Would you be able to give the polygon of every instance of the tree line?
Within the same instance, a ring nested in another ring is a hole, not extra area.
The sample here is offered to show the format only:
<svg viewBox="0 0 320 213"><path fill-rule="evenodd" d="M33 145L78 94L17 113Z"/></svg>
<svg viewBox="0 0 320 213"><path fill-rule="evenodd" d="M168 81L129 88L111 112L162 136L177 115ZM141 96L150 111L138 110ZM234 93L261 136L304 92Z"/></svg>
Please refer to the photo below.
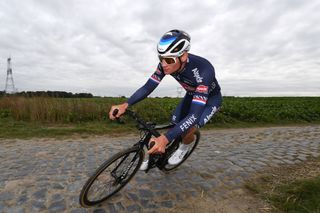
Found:
<svg viewBox="0 0 320 213"><path fill-rule="evenodd" d="M93 98L94 96L90 93L76 93L61 91L24 91L12 94L5 93L4 91L0 91L0 97L5 96L13 96L32 97L46 97L65 98Z"/></svg>

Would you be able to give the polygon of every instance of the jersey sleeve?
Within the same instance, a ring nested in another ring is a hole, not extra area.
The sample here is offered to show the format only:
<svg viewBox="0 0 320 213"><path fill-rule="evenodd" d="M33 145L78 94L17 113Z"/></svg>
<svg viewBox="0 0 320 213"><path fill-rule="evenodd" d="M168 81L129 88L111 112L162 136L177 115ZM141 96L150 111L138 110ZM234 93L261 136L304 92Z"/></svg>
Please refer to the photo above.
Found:
<svg viewBox="0 0 320 213"><path fill-rule="evenodd" d="M161 65L159 64L156 70L151 76L145 84L140 88L129 98L127 102L129 105L129 106L133 105L138 102L146 98L159 84L165 75L162 70Z"/></svg>
<svg viewBox="0 0 320 213"><path fill-rule="evenodd" d="M189 114L183 119L178 123L176 124L174 128L170 129L165 135L169 141L173 140L184 133L189 129L197 124L202 114L208 99L209 90L209 86L212 84L214 77L214 72L213 72L209 69L206 73L200 77L203 77L201 80L201 83L199 79L199 83L193 95L192 103L191 104Z"/></svg>

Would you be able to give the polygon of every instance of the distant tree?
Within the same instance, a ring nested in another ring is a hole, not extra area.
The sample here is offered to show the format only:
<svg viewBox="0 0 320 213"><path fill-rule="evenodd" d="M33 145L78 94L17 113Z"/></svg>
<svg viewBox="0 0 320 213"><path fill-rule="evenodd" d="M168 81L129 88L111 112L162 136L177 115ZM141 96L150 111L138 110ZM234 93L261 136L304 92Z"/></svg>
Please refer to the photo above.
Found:
<svg viewBox="0 0 320 213"><path fill-rule="evenodd" d="M5 94L4 91L0 91L0 96L8 95L9 96L14 96L33 97L46 97L65 98L93 98L93 95L90 93L78 93L74 94L70 92L60 91L23 91L18 93L12 94Z"/></svg>

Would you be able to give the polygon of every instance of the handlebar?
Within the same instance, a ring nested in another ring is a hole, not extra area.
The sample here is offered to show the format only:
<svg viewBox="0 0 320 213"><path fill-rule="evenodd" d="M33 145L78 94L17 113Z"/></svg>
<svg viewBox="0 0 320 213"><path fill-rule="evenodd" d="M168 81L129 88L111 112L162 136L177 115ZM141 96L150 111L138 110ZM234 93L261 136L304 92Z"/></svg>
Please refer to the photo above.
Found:
<svg viewBox="0 0 320 213"><path fill-rule="evenodd" d="M146 123L143 119L139 117L136 113L129 109L127 109L125 113L126 114L130 116L132 118L139 124L143 127L154 136L157 137L161 136L159 135L161 134L157 131L151 126ZM120 110L116 109L112 112L113 116L116 116ZM123 122L120 118L116 118L119 123L123 123ZM151 144L150 145L151 147Z"/></svg>

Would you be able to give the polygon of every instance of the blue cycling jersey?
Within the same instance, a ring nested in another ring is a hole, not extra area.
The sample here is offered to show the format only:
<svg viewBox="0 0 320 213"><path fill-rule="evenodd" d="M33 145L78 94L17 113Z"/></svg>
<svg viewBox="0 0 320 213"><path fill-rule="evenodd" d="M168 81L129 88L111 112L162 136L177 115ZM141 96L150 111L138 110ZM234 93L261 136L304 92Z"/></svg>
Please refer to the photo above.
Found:
<svg viewBox="0 0 320 213"><path fill-rule="evenodd" d="M188 59L185 67L180 71L170 75L175 78L187 92L188 94L193 96L192 101L188 115L183 118L176 126L168 131L165 135L169 141L171 141L188 130L190 128L196 124L204 109L207 102L208 98L215 95L220 94L220 87L215 77L215 72L214 68L209 61L201 57L192 54L188 54ZM157 69L151 76L144 86L139 89L128 99L127 104L132 105L142 100L148 96L158 85L161 81L165 75L162 68L161 63L159 63Z"/></svg>

